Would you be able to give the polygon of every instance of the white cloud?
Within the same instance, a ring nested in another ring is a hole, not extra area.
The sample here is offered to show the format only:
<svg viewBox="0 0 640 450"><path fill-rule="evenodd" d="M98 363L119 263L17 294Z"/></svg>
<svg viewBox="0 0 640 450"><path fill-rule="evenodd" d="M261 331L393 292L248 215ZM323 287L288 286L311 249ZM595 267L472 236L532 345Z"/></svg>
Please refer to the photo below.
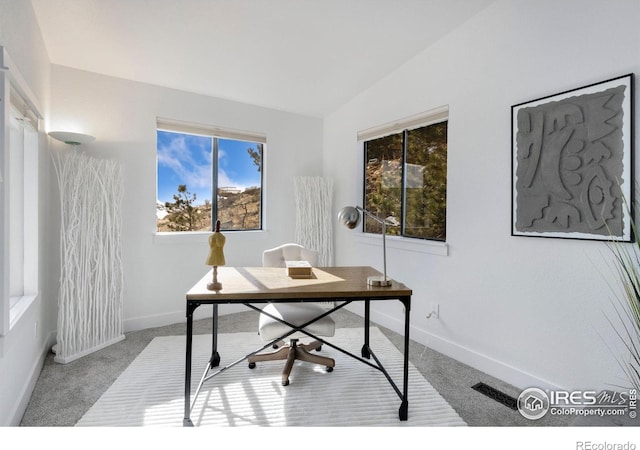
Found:
<svg viewBox="0 0 640 450"><path fill-rule="evenodd" d="M197 160L194 156L183 137L176 137L169 142L169 145L160 146L157 153L158 163L174 171L179 178L185 181L188 187L194 189L211 188L211 153L204 151L200 152L201 159Z"/></svg>

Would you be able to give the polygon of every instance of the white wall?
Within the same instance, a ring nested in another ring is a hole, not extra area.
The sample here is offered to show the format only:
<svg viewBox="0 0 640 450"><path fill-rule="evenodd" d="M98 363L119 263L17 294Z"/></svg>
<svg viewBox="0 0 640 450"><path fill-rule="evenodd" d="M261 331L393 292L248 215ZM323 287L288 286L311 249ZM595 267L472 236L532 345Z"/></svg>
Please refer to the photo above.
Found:
<svg viewBox="0 0 640 450"><path fill-rule="evenodd" d="M603 261L609 259L605 243L510 236L511 172L510 109L512 105L640 70L640 3L636 0L572 0L554 1L500 0L325 119L323 164L325 174L336 181L335 207L362 202L362 152L356 144L355 132L444 105L450 105L447 232L448 256L388 248L388 270L391 276L413 288L412 338L523 388L529 386L596 389L620 384L620 371L607 345L618 348L616 336L603 314L610 313L613 295L602 274L612 274ZM367 264L380 261L380 245L365 245L346 229L336 229L336 263L341 264ZM377 308L375 318L398 330L399 306ZM432 302L440 304L440 320L426 320Z"/></svg>
<svg viewBox="0 0 640 450"><path fill-rule="evenodd" d="M56 317L56 297L46 273L44 262L47 257L48 247L42 244L39 251L40 265L40 284L38 297L10 331L6 337L0 337L0 425L18 425L38 376L54 330ZM0 5L0 45L6 49L16 66L9 69L17 69L34 95L42 114L46 116L48 106L50 75L50 66L48 56L30 2L1 0ZM47 181L49 176L50 162L46 150L46 139L41 134L39 157L39 171L41 181L39 195L39 213L41 218L39 226L39 242L45 242L52 237L47 234L45 217L47 213Z"/></svg>
<svg viewBox="0 0 640 450"><path fill-rule="evenodd" d="M163 239L155 236L156 190L156 117L161 117L228 128L266 133L267 139L265 166L265 232L226 233L225 253L227 265L261 265L261 255L263 250L294 239L295 221L295 206L292 193L293 177L299 175L320 175L322 168L322 124L321 120L140 83L127 81L54 65L52 69L52 114L49 130L59 129L85 132L97 137L96 141L80 148L89 154L123 162L125 174L125 197L123 203L123 261L125 272L125 290L124 309L125 331L185 321L185 292L211 268L204 264L208 253L208 233L179 239L172 237ZM59 213L54 210L49 222L59 229ZM61 151L64 144L55 143L56 150ZM59 265L56 258L49 261L54 267ZM210 312L210 308L203 308L196 312ZM57 239L55 231L50 238Z"/></svg>

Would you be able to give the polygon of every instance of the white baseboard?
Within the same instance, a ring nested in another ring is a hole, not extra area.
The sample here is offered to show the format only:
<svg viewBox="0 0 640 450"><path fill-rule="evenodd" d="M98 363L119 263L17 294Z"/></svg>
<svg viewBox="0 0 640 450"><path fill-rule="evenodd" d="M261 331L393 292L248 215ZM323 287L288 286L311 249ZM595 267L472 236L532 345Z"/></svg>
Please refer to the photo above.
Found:
<svg viewBox="0 0 640 450"><path fill-rule="evenodd" d="M523 371L502 361L497 360L463 345L451 341L411 325L410 334L411 339L436 351L520 389L534 387L551 390L559 390L563 387ZM402 334L404 329L403 318L393 317L387 314L376 312L371 310L371 320L396 332Z"/></svg>
<svg viewBox="0 0 640 450"><path fill-rule="evenodd" d="M150 316L141 317L124 320L123 327L125 332L135 331L180 323L186 323L186 311L178 311L174 312ZM239 312L249 311L244 305L219 305L219 315L224 315ZM194 311L194 320L204 319L212 317L212 313L213 309L207 305L202 305Z"/></svg>
<svg viewBox="0 0 640 450"><path fill-rule="evenodd" d="M20 393L18 402L14 405L13 410L9 416L11 418L8 426L19 426L27 407L33 391L34 390L43 367L45 359L49 352L51 347L55 341L55 333L53 333L43 342L43 346L40 352L40 356L35 360L29 374L28 378L22 388Z"/></svg>

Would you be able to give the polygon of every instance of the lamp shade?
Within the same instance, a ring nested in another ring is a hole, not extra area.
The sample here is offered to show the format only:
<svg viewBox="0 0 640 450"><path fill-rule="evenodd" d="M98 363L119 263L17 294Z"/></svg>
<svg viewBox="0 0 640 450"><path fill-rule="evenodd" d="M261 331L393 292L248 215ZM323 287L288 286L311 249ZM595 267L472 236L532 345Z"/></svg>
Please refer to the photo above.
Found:
<svg viewBox="0 0 640 450"><path fill-rule="evenodd" d="M94 141L95 137L88 135L79 133L60 131L53 131L48 133L51 137L55 139L65 143L69 145L79 145L88 143Z"/></svg>
<svg viewBox="0 0 640 450"><path fill-rule="evenodd" d="M356 207L350 206L346 206L339 211L338 216L338 221L350 229L354 229L360 222L361 216L359 212Z"/></svg>

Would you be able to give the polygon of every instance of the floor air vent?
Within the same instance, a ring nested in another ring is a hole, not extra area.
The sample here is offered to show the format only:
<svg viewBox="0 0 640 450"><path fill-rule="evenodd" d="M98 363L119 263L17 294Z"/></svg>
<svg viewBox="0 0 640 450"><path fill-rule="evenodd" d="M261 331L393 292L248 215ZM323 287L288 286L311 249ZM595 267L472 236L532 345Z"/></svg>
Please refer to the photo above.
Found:
<svg viewBox="0 0 640 450"><path fill-rule="evenodd" d="M476 384L471 388L477 391L514 410L517 410L517 401L515 398L508 395L484 383L481 382Z"/></svg>

